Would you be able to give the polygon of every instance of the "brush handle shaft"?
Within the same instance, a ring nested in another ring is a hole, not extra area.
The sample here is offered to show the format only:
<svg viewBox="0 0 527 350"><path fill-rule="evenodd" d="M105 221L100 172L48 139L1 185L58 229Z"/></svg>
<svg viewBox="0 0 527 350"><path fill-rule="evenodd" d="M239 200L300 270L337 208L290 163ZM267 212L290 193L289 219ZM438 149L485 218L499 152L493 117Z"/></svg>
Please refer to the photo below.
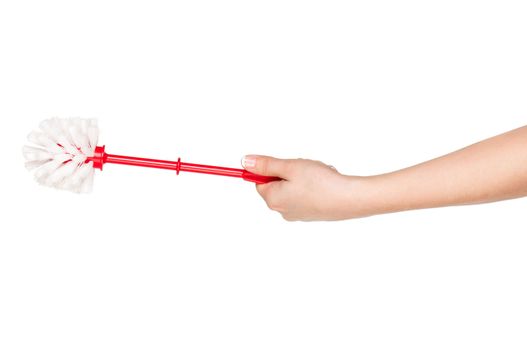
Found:
<svg viewBox="0 0 527 350"><path fill-rule="evenodd" d="M259 184L280 180L278 177L272 177L255 174L242 169L215 166L181 162L179 158L178 161L171 161L118 155L108 154L103 151L102 155L102 163L108 163L129 165L154 168L174 170L179 174L180 171L208 174L242 178L247 181L253 182Z"/></svg>

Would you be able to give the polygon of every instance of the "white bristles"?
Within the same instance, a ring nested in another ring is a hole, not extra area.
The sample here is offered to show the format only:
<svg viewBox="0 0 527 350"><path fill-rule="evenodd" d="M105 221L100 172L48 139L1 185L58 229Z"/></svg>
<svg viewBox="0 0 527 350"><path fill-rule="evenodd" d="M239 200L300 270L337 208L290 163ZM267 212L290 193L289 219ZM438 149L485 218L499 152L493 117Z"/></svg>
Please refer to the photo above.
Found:
<svg viewBox="0 0 527 350"><path fill-rule="evenodd" d="M94 178L95 170L92 166L85 180L81 183L80 188L80 192L84 193L88 193L92 191Z"/></svg>
<svg viewBox="0 0 527 350"><path fill-rule="evenodd" d="M26 169L30 171L35 169L43 165L48 161L46 160L42 161L27 161L25 164Z"/></svg>
<svg viewBox="0 0 527 350"><path fill-rule="evenodd" d="M40 161L51 160L54 156L46 150L42 148L33 147L29 146L24 146L23 149L23 154L26 160L29 161Z"/></svg>
<svg viewBox="0 0 527 350"><path fill-rule="evenodd" d="M87 127L87 133L89 142L89 146L94 149L97 145L98 139L99 130L95 119L91 119L88 126Z"/></svg>
<svg viewBox="0 0 527 350"><path fill-rule="evenodd" d="M33 172L38 183L48 186L80 193L85 192L90 192L93 184L94 170L92 162L86 162L87 158L93 156L97 144L99 131L95 119L67 118L52 118L40 122L40 131L33 131L28 135L28 139L31 144L23 147L23 154L26 160L25 167Z"/></svg>

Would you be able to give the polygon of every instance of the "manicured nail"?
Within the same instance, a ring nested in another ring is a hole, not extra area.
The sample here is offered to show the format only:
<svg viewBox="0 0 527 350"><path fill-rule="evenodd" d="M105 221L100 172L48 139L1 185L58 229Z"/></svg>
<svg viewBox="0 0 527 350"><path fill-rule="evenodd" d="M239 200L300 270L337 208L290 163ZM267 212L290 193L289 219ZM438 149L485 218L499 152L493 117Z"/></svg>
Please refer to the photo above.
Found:
<svg viewBox="0 0 527 350"><path fill-rule="evenodd" d="M256 157L252 156L244 156L241 161L242 166L246 169L253 168L255 167L256 163Z"/></svg>

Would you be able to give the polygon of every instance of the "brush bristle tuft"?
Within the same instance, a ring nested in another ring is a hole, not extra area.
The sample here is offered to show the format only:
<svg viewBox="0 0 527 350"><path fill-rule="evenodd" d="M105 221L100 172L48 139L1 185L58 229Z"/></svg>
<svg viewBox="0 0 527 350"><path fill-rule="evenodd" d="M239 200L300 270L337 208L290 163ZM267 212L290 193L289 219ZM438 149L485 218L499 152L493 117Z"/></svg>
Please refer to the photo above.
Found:
<svg viewBox="0 0 527 350"><path fill-rule="evenodd" d="M91 192L95 172L91 161L87 162L88 157L92 157L98 140L99 130L95 119L67 118L51 118L41 122L39 126L40 130L31 132L28 136L29 145L24 146L22 151L26 162L26 168L33 173L37 182L47 186L79 193Z"/></svg>

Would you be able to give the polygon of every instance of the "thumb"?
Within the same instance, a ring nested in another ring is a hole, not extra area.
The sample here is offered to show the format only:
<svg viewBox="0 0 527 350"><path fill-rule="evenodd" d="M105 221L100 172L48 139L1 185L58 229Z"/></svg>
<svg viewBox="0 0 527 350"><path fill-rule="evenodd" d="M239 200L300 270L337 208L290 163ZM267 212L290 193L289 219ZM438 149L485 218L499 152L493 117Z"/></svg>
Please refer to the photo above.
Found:
<svg viewBox="0 0 527 350"><path fill-rule="evenodd" d="M286 180L287 177L287 166L288 160L275 158L273 157L257 155L247 155L243 157L241 162L244 169L253 173L266 176L276 176Z"/></svg>

